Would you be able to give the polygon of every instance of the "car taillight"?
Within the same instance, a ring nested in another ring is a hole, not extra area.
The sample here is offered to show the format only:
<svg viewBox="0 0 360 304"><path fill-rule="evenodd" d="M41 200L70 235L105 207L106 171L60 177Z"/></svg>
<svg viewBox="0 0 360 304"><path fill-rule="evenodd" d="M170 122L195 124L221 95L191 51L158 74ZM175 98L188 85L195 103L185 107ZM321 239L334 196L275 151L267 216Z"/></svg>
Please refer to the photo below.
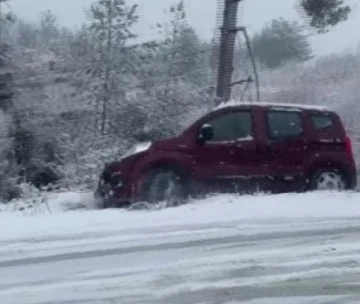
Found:
<svg viewBox="0 0 360 304"><path fill-rule="evenodd" d="M353 155L353 151L351 139L349 136L346 136L345 143L345 147L348 154L352 157Z"/></svg>

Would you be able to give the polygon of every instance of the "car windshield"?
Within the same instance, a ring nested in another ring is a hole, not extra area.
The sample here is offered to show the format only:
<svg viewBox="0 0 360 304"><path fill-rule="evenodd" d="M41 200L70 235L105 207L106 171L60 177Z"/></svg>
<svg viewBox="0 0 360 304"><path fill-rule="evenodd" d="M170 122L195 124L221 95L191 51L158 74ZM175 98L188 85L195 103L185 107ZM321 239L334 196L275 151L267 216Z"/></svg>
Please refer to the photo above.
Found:
<svg viewBox="0 0 360 304"><path fill-rule="evenodd" d="M176 131L176 135L180 135L182 134L198 121L201 120L204 115L208 114L211 109L210 107L200 107L196 109L192 109L191 113L186 113L182 115L179 125Z"/></svg>

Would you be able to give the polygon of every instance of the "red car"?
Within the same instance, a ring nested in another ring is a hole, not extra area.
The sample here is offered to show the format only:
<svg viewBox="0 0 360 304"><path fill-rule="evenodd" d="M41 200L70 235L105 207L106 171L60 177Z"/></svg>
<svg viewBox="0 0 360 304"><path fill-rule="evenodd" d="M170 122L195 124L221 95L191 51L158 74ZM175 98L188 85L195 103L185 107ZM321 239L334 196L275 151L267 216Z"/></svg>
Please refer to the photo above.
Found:
<svg viewBox="0 0 360 304"><path fill-rule="evenodd" d="M177 137L153 142L138 144L120 160L106 165L100 179L96 195L103 207L118 206L127 206L135 202L144 201L152 203L163 201L175 204L183 202L190 197L196 197L200 195L223 192L249 193L263 191L275 193L314 190L342 190L353 189L356 185L356 171L351 142L338 115L322 107L289 104L235 103L230 102L221 105L191 125Z"/></svg>

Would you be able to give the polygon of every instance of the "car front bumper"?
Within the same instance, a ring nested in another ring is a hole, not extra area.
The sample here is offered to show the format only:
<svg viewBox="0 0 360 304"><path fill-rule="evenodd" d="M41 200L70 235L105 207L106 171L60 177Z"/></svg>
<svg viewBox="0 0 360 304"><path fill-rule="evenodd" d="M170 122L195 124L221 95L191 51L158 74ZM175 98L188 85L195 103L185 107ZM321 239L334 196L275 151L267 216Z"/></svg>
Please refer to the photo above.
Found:
<svg viewBox="0 0 360 304"><path fill-rule="evenodd" d="M94 195L96 202L97 207L101 209L112 208L122 208L130 206L130 199L127 194L128 192L125 185L118 187L112 187L106 183L100 178L97 188Z"/></svg>

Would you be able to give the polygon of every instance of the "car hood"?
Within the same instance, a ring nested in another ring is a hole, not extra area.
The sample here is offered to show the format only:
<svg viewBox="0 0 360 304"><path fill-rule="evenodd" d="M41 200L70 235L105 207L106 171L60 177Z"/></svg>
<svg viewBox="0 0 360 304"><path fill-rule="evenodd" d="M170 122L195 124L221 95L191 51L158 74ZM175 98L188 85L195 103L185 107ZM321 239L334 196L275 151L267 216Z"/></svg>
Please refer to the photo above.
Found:
<svg viewBox="0 0 360 304"><path fill-rule="evenodd" d="M128 172L133 163L139 158L145 155L149 151L142 151L132 154L133 155L124 156L118 160L113 162L107 163L105 165L104 171L110 173L118 172L119 173L124 173Z"/></svg>
<svg viewBox="0 0 360 304"><path fill-rule="evenodd" d="M171 138L164 139L151 142L140 143L135 145L117 161L106 164L105 171L112 172L127 171L132 164L138 159L149 153L161 151L175 151L186 146L182 137L173 137Z"/></svg>

